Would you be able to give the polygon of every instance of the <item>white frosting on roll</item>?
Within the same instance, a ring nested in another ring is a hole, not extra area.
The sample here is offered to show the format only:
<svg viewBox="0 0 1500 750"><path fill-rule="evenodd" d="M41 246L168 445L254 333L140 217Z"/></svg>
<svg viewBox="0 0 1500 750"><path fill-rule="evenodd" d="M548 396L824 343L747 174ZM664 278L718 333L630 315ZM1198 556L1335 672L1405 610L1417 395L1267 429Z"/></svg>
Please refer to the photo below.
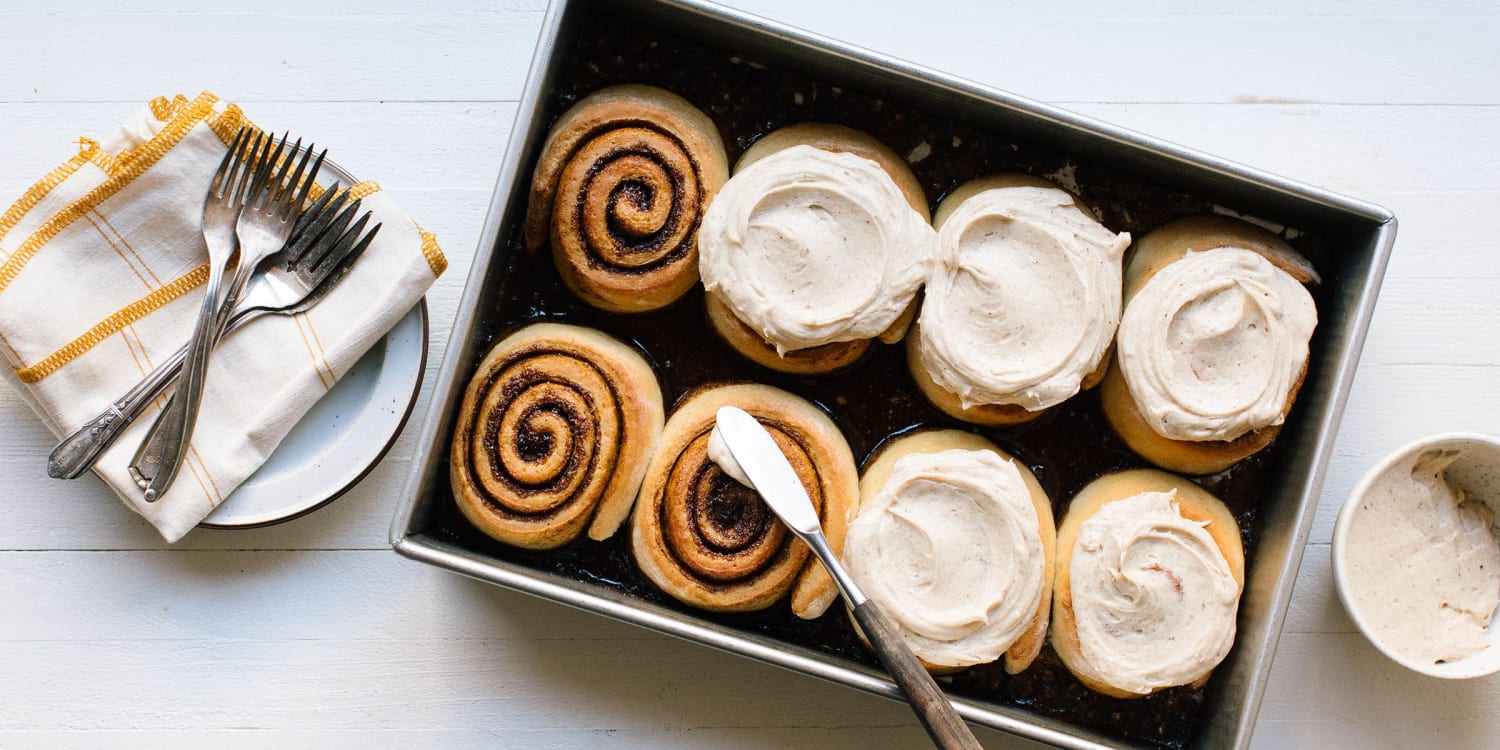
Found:
<svg viewBox="0 0 1500 750"><path fill-rule="evenodd" d="M1298 281L1253 251L1228 246L1188 254L1157 271L1127 303L1118 334L1119 364L1133 400L1149 425L1164 437L1177 440L1232 440L1252 431L1281 423L1293 390L1307 361L1309 340L1318 319L1312 296Z"/></svg>
<svg viewBox="0 0 1500 750"><path fill-rule="evenodd" d="M1015 404L1034 412L1057 404L1077 393L1084 378L1096 369L1111 344L1120 318L1122 259L1131 235L1111 233L1076 205L1071 195L1059 189L1027 186L984 190L964 200L939 228L937 265L929 281L916 335L921 367L936 384L958 397L964 409L983 404Z"/></svg>
<svg viewBox="0 0 1500 750"><path fill-rule="evenodd" d="M781 353L837 342L872 338L888 328L909 305L929 272L936 234L921 214L912 209L891 177L875 162L859 156L800 145L767 156L735 174L713 200L703 218L698 237L701 275L706 289L717 294L740 321L756 331Z"/></svg>
<svg viewBox="0 0 1500 750"><path fill-rule="evenodd" d="M852 577L897 625L903 639L919 657L929 664L957 667L995 661L1029 628L1042 598L1046 559L1031 496L1016 466L991 451L949 450L930 454L910 454L897 459L883 488L860 508L846 535L842 559Z"/></svg>
<svg viewBox="0 0 1500 750"><path fill-rule="evenodd" d="M1069 573L1073 610L1081 653L1089 671L1103 682L1133 693L1146 694L1156 689L1190 683L1210 671L1225 657L1233 644L1240 587L1219 548L1201 523L1182 518L1173 492L1147 492L1107 503L1081 524L1072 553Z"/></svg>

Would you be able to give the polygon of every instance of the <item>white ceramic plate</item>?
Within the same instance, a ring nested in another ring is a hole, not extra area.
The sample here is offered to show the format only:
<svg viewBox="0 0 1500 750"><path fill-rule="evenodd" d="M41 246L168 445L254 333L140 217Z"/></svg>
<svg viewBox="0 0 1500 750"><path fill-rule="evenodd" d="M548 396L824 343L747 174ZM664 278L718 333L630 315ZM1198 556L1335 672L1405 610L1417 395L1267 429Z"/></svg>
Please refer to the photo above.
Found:
<svg viewBox="0 0 1500 750"><path fill-rule="evenodd" d="M263 465L199 525L209 528L251 528L287 521L318 509L348 491L375 467L398 437L417 399L426 364L428 340L428 314L425 296L330 389L297 423ZM325 161L322 172L346 186L357 183L344 169Z"/></svg>
<svg viewBox="0 0 1500 750"><path fill-rule="evenodd" d="M265 463L200 524L209 528L250 528L286 521L314 511L343 494L371 471L394 443L415 404L425 368L428 337L428 319L425 297L382 340L373 346L293 428Z"/></svg>

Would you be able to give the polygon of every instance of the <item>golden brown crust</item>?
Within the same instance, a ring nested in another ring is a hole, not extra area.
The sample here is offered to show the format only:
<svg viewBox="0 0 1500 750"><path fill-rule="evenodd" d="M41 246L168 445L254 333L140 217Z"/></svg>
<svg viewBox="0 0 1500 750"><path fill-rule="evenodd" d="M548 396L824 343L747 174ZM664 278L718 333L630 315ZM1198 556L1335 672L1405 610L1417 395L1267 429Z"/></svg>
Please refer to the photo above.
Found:
<svg viewBox="0 0 1500 750"><path fill-rule="evenodd" d="M1124 266L1125 305L1158 270L1191 252L1231 246L1256 252L1304 285L1319 280L1311 264L1281 238L1255 225L1239 220L1221 216L1189 216L1160 226L1136 240L1127 254Z"/></svg>
<svg viewBox="0 0 1500 750"><path fill-rule="evenodd" d="M1057 556L1051 636L1053 647L1065 665L1085 686L1104 695L1127 699L1141 696L1110 685L1089 671L1082 657L1071 594L1071 560L1082 524L1108 503L1148 492L1163 492L1175 490L1180 513L1186 519L1209 522L1205 528L1223 555L1236 582L1243 590L1245 571L1245 562L1238 524L1226 506L1210 493L1186 479L1153 469L1136 469L1105 475L1089 483L1074 497L1057 528ZM1211 674L1210 670L1189 684L1201 687Z"/></svg>
<svg viewBox="0 0 1500 750"><path fill-rule="evenodd" d="M1125 306L1153 275L1190 252L1230 246L1254 251L1304 285L1318 279L1310 264L1279 237L1246 222L1218 216L1194 216L1170 222L1138 239L1127 254L1124 275ZM1282 425L1273 425L1247 433L1231 441L1186 441L1167 438L1156 432L1141 413L1116 362L1105 376L1100 390L1102 408L1111 427L1134 452L1163 469L1197 475L1218 473L1268 446L1279 433ZM1305 364L1289 394L1283 420L1293 406L1307 372Z"/></svg>
<svg viewBox="0 0 1500 750"><path fill-rule="evenodd" d="M1054 572L1056 564L1056 532L1050 499L1030 469L1022 462L981 436L957 430L918 430L889 439L880 446L866 463L859 481L860 508L883 489L897 460L905 455L956 450L986 450L1014 463L1027 487L1038 518L1038 531L1041 538L1045 557L1043 586L1041 600L1030 627L1005 653L1005 669L1010 674L1016 674L1026 669L1039 654L1048 628ZM959 668L922 662L933 673L942 674L954 672Z"/></svg>
<svg viewBox="0 0 1500 750"><path fill-rule="evenodd" d="M708 387L690 393L674 409L648 467L632 521L631 550L638 566L659 588L686 604L712 611L746 611L766 608L791 592L791 606L796 615L807 620L821 615L837 595L832 579L750 488L744 487L722 472L707 456L707 442L720 406L735 405L761 420L793 465L819 513L827 540L836 553L842 550L848 523L858 496L857 472L847 442L826 414L810 403L785 391L756 383Z"/></svg>
<svg viewBox="0 0 1500 750"><path fill-rule="evenodd" d="M929 375L919 347L920 335L920 323L916 323L907 339L906 348L908 369L918 389L933 406L952 417L973 424L985 426L1009 426L1028 422L1040 416L1045 410L1031 411L1014 404L977 404L965 409L959 397L936 383Z"/></svg>
<svg viewBox="0 0 1500 750"><path fill-rule="evenodd" d="M691 288L698 279L697 232L702 211L728 178L728 161L717 128L709 118L681 97L659 88L632 84L608 87L583 98L561 116L550 132L534 173L525 228L526 247L534 252L550 239L554 260L566 286L590 305L617 312L638 312L666 306Z"/></svg>
<svg viewBox="0 0 1500 750"><path fill-rule="evenodd" d="M919 389L935 407L952 417L973 424L985 426L1008 426L1026 423L1042 415L1047 409L1031 411L1022 406L1013 404L978 404L965 409L959 397L936 383L928 374L926 363L917 346L920 336L913 325L913 332L908 337L907 356L908 368ZM985 190L1019 187L1036 187L1064 190L1048 180L1021 173L1000 173L972 180L961 185L942 199L933 217L934 228L938 229L964 201ZM1090 390L1103 380L1112 359L1113 349L1112 344L1096 368L1081 380L1080 390ZM1093 217L1093 211L1074 194L1074 204L1085 213Z"/></svg>
<svg viewBox="0 0 1500 750"><path fill-rule="evenodd" d="M539 323L518 330L498 342L479 364L460 404L450 459L450 481L459 510L480 530L501 542L528 549L551 549L571 542L587 527L593 540L610 537L629 513L650 456L662 431L664 411L660 389L651 366L632 348L596 330L554 323Z"/></svg>
<svg viewBox="0 0 1500 750"><path fill-rule="evenodd" d="M838 342L810 348L789 351L781 356L774 347L740 320L715 293L709 292L705 294L705 305L711 326L728 344L743 356L755 363L776 371L798 375L828 374L851 366L870 348L870 339L845 342Z"/></svg>

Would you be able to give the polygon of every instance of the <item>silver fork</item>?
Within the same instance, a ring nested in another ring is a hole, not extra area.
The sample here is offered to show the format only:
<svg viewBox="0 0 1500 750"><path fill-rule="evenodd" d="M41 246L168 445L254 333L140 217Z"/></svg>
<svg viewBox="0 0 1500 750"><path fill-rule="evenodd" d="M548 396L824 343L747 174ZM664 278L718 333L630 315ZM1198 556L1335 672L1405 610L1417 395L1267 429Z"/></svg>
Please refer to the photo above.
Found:
<svg viewBox="0 0 1500 750"><path fill-rule="evenodd" d="M236 311L229 317L222 338L226 338L238 330L265 315L291 316L309 310L336 286L372 241L380 225L360 235L369 215L368 211L353 227L348 226L360 207L358 199L349 204L347 192L339 193L336 183L307 210L286 250L272 257L251 282ZM108 407L62 441L51 451L47 473L54 478L74 479L93 467L99 457L168 385L176 381L188 352L186 344Z"/></svg>
<svg viewBox="0 0 1500 750"><path fill-rule="evenodd" d="M218 314L222 301L220 289L224 276L232 271L237 247L237 223L249 188L248 181L256 166L249 161L253 156L254 131L241 127L214 176L204 202L202 233L209 256L210 276L189 343L187 364L179 392L188 394L171 413L173 422L191 422L196 416L194 407L189 414L188 404L195 406L201 393L204 367L218 326Z"/></svg>
<svg viewBox="0 0 1500 750"><path fill-rule="evenodd" d="M167 491L180 473L195 426L210 356L220 328L216 304L207 323L200 317L179 387L171 397L165 410L154 424L131 462L132 476L145 491L145 500L152 503ZM267 139L257 138L256 146L263 146L255 156L254 171L241 180L243 188L235 192L241 205L235 231L241 257L261 259L284 245L300 215L301 205L294 203L294 197L299 194L298 186L284 184L287 161L277 173L277 161L284 150L286 138L273 152ZM155 467L149 474L142 470L142 466ZM211 289L219 305L216 287ZM236 280L243 276L237 271Z"/></svg>
<svg viewBox="0 0 1500 750"><path fill-rule="evenodd" d="M296 218L304 205L326 157L326 149L318 154L310 170L306 170L316 147L310 146L303 152L300 139L287 151L288 132L271 151L272 139L267 135L258 139L257 149L268 155L263 158L251 188L251 195L261 194L274 203L289 201ZM260 238L252 237L246 242L246 228L243 219L238 229L240 237L240 250L235 273L225 292L225 298L219 312L220 318L219 335L221 335L255 271L265 259L282 250L289 237L277 227L277 235ZM302 154L293 173L288 177L288 171L299 150ZM264 232L266 228L251 225L250 232ZM273 177L270 173L278 162L282 165Z"/></svg>

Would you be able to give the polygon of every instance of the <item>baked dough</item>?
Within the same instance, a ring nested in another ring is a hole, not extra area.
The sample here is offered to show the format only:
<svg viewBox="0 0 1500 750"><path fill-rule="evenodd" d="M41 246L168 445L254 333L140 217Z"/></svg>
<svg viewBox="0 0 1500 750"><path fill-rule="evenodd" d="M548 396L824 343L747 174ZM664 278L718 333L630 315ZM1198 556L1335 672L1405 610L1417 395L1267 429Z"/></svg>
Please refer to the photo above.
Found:
<svg viewBox="0 0 1500 750"><path fill-rule="evenodd" d="M711 206L704 227L706 308L714 330L741 355L773 370L802 375L832 372L849 366L867 351L874 338L893 344L903 337L915 313L917 290L926 278L936 237L929 226L926 199L911 169L889 147L865 133L837 125L806 123L778 129L757 140L740 159L721 205ZM829 232L850 243L859 256L817 256ZM766 264L739 255L748 252L794 253ZM846 289L870 298L835 304L828 297ZM794 316L787 311L828 303L831 309ZM799 284L780 276L796 269ZM866 242L854 242L856 231L870 234ZM811 319L826 311L828 319Z"/></svg>
<svg viewBox="0 0 1500 750"><path fill-rule="evenodd" d="M480 530L501 542L528 549L550 549L572 542L587 525L592 540L610 537L628 516L649 459L663 428L664 412L661 391L652 367L631 347L597 330L556 323L537 323L515 331L495 344L478 366L461 401L450 455L450 481L459 510Z"/></svg>
<svg viewBox="0 0 1500 750"><path fill-rule="evenodd" d="M632 554L641 571L663 591L686 604L710 611L736 612L763 609L791 593L792 612L807 620L821 615L838 595L831 577L755 493L721 470L708 454L708 444L721 406L734 405L756 417L780 446L803 483L820 518L825 536L836 554L842 547L849 518L858 497L858 477L847 441L826 414L802 398L770 386L746 383L702 388L687 395L672 412L655 455L650 461L632 519Z"/></svg>
<svg viewBox="0 0 1500 750"><path fill-rule="evenodd" d="M1108 474L1089 483L1075 496L1059 524L1051 642L1062 661L1081 682L1094 691L1117 698L1138 697L1172 685L1202 686L1232 645L1239 597L1244 585L1245 563L1239 528L1232 514L1217 498L1186 479L1148 468ZM1091 584L1103 583L1104 597L1095 589L1077 590L1078 554L1095 555L1086 576ZM1111 629L1093 628L1099 643L1081 641L1080 617L1093 622L1108 621ZM1089 523L1115 502L1141 505L1123 506L1094 529ZM1115 539L1101 548L1093 546L1101 539ZM1120 667L1133 660L1140 671ZM1093 564L1104 560L1106 569Z"/></svg>
<svg viewBox="0 0 1500 750"><path fill-rule="evenodd" d="M549 133L533 177L525 229L526 248L534 253L550 240L554 261L566 286L589 305L616 312L639 312L660 308L683 296L698 280L697 236L703 211L728 178L728 161L719 132L709 117L681 97L658 87L629 84L604 88L579 100L561 116Z"/></svg>
<svg viewBox="0 0 1500 750"><path fill-rule="evenodd" d="M939 233L938 259L926 290L918 323L907 340L908 365L919 389L937 408L960 420L992 427L1030 421L1080 390L1094 387L1106 374L1121 305L1121 259L1130 238L1102 228L1087 205L1049 181L1017 172L976 179L960 186L940 203L933 222Z"/></svg>
<svg viewBox="0 0 1500 750"><path fill-rule="evenodd" d="M1291 278L1267 288L1274 294L1255 293L1268 305L1283 305L1288 326L1267 325L1269 335L1287 328L1304 328L1309 335L1317 315L1310 296L1302 286L1318 281L1311 264L1275 235L1242 221L1221 217L1199 216L1173 221L1140 238L1127 256L1124 275L1125 318L1117 341L1115 360L1101 386L1101 404L1111 426L1132 450L1161 468L1189 474L1217 473L1268 446L1280 431L1281 423L1292 406L1306 373L1307 343L1300 331L1278 334L1292 340L1283 343L1298 360L1289 372L1272 374L1285 379L1284 398L1280 411L1247 432L1225 439L1202 438L1182 439L1165 436L1143 413L1141 405L1129 384L1127 353L1131 306L1149 282L1166 268L1192 254L1230 249L1251 252L1270 262L1268 268ZM1249 372L1243 365L1220 370L1238 374ZM1298 320L1299 312L1312 315L1311 322ZM1286 287L1297 290L1291 294L1276 293Z"/></svg>
<svg viewBox="0 0 1500 750"><path fill-rule="evenodd" d="M931 671L945 673L1005 657L1005 670L1014 675L1029 666L1043 647L1051 606L1056 537L1050 501L1030 469L981 436L954 430L924 430L896 437L885 443L868 463L860 480L860 503L842 556L856 582L886 613L921 662ZM891 487L894 469L900 486Z"/></svg>

